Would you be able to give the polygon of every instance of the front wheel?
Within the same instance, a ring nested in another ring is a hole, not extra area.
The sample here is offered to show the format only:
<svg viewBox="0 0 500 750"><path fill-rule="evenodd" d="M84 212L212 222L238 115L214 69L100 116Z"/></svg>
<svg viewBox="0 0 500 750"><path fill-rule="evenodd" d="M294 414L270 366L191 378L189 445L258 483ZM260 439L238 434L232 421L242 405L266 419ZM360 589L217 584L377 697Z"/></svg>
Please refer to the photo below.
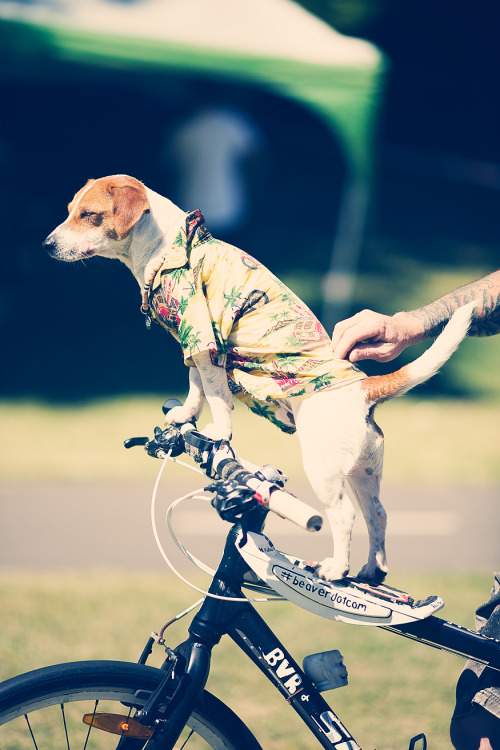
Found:
<svg viewBox="0 0 500 750"><path fill-rule="evenodd" d="M123 662L103 661L89 661L64 664L43 668L15 677L0 684L0 750L17 750L67 748L74 750L106 750L117 747L132 729L134 712L142 707L164 677L164 671L149 666ZM192 750L211 748L215 750L261 750L260 745L245 724L224 704L205 690L200 696L176 747L184 749L185 745ZM147 747L148 739L136 740L137 746ZM96 728L107 723L106 728Z"/></svg>

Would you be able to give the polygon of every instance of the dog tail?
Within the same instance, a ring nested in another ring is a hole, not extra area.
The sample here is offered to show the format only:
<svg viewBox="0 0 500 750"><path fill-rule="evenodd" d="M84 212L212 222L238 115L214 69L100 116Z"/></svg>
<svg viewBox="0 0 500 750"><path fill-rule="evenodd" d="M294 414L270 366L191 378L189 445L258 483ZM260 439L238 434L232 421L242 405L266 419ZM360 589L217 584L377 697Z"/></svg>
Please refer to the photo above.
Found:
<svg viewBox="0 0 500 750"><path fill-rule="evenodd" d="M367 377L361 384L367 403L375 404L402 395L416 386L426 381L436 374L445 362L450 358L466 335L470 326L472 313L477 303L473 301L464 305L457 310L436 340L421 356L411 363L392 373L385 375Z"/></svg>

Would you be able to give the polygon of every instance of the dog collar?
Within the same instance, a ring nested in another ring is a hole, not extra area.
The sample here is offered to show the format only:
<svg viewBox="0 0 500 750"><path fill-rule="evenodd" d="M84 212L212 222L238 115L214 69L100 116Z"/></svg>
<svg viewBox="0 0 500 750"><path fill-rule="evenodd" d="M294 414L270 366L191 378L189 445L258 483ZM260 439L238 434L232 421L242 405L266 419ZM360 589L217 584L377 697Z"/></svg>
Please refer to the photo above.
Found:
<svg viewBox="0 0 500 750"><path fill-rule="evenodd" d="M152 320L150 312L149 297L152 284L156 275L164 263L165 261L165 256L162 256L158 262L148 274L146 278L145 283L142 289L142 300L140 310L145 317L145 323L147 330L151 330Z"/></svg>

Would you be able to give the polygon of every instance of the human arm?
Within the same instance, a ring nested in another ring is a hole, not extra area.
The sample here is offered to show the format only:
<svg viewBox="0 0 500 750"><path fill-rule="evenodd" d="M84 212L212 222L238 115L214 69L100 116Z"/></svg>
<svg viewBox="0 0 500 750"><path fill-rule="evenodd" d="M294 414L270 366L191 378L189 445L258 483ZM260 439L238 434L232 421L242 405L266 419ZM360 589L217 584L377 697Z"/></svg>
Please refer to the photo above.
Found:
<svg viewBox="0 0 500 750"><path fill-rule="evenodd" d="M380 362L387 362L393 360L408 346L439 334L454 312L465 303L475 300L477 305L474 311L469 335L482 336L497 334L500 330L500 271L497 271L451 292L431 303L411 312L399 312L392 316L383 315L369 310L365 310L337 324L334 329L332 337L332 349L336 357L356 362L365 359L373 359Z"/></svg>
<svg viewBox="0 0 500 750"><path fill-rule="evenodd" d="M476 307L473 314L469 335L476 336L486 336L500 333L500 271L497 271L445 295L432 303L410 313L422 322L424 329L424 338L434 337L439 334L443 327L449 320L456 310L468 302L476 301Z"/></svg>

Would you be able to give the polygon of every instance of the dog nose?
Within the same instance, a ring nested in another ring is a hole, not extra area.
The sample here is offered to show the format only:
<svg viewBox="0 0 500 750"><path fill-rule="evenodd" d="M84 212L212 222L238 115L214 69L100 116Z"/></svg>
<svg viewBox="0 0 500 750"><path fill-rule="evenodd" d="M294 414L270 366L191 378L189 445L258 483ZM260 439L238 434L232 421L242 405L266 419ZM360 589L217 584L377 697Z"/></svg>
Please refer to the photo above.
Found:
<svg viewBox="0 0 500 750"><path fill-rule="evenodd" d="M49 254L53 253L56 247L56 243L54 239L53 239L51 235L49 235L42 244L42 246Z"/></svg>

